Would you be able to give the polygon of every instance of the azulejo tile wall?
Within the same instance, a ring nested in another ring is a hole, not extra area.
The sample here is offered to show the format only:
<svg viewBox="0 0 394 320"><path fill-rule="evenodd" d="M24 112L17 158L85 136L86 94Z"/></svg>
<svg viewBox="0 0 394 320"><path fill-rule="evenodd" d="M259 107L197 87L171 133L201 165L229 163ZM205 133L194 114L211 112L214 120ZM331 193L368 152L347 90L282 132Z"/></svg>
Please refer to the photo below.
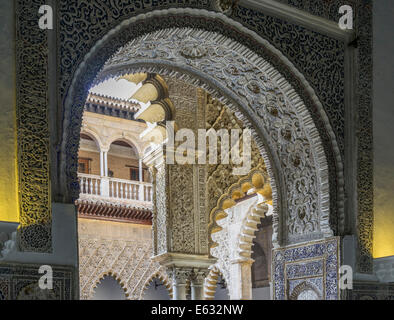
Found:
<svg viewBox="0 0 394 320"><path fill-rule="evenodd" d="M302 292L311 291L316 299L333 300L339 299L338 279L339 257L339 251L340 237L333 237L326 240L319 241L302 245L292 246L274 250L273 255L273 268L274 298L277 300L297 299Z"/></svg>

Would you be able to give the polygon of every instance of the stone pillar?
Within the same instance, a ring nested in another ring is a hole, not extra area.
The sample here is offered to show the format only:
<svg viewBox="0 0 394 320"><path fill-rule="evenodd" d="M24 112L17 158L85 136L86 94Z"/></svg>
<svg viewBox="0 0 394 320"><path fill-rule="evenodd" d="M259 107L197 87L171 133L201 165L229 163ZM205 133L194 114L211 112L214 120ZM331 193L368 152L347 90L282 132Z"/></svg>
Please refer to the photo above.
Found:
<svg viewBox="0 0 394 320"><path fill-rule="evenodd" d="M143 164L142 159L139 159L139 181L142 182L143 182Z"/></svg>
<svg viewBox="0 0 394 320"><path fill-rule="evenodd" d="M179 268L177 267L173 267L168 270L169 275L172 279L173 291L173 300L186 300L186 285L187 281L190 277L191 273L190 269Z"/></svg>
<svg viewBox="0 0 394 320"><path fill-rule="evenodd" d="M108 151L104 151L103 158L104 162L103 160L104 164L104 176L107 177L108 177Z"/></svg>
<svg viewBox="0 0 394 320"><path fill-rule="evenodd" d="M251 271L251 267L254 261L253 259L238 259L240 260L235 260L231 262L230 270L232 283L231 282L230 299L233 300L252 300L252 290Z"/></svg>
<svg viewBox="0 0 394 320"><path fill-rule="evenodd" d="M168 166L166 165L164 156L165 152L163 146L161 146L151 151L148 155L145 156L144 161L147 165L152 173L153 179L153 208L152 231L152 236L154 244L153 252L154 256L168 252L168 244L167 240L168 234L168 208L169 204L167 183L168 179Z"/></svg>
<svg viewBox="0 0 394 320"><path fill-rule="evenodd" d="M177 253L167 253L169 252L152 257L152 260L157 262L166 268L169 276L173 282L173 296L174 300L186 300L186 284L189 279L191 286L192 300L204 300L203 289L204 280L208 273L208 268L216 262L216 259L209 258L208 255L196 255Z"/></svg>
<svg viewBox="0 0 394 320"><path fill-rule="evenodd" d="M191 300L204 300L204 281L207 276L209 272L208 269L202 269L204 270L199 269L201 270L193 270L193 272L191 276Z"/></svg>
<svg viewBox="0 0 394 320"><path fill-rule="evenodd" d="M168 270L174 269L179 271L173 273L174 299L186 299L186 282L190 281L193 300L203 299L203 286L204 272L217 261L209 257L208 236L208 230L207 169L207 165L197 165L185 157L180 161L174 161L175 151L180 144L175 138L175 130L165 130L165 133L159 130L160 126L155 126L144 135L159 145L144 156L143 162L154 172L153 191L153 212L152 227L154 246L152 259ZM196 88L191 87L188 95L188 99L177 101L177 112L168 115L168 119L174 119L178 129L187 128L195 131L199 128L205 128L205 94L201 99L200 109L197 113L196 106L198 105ZM179 270L189 270L190 275L186 278L181 278ZM171 93L176 97L185 96L184 87L181 94ZM197 270L197 274L192 275L193 270ZM172 123L167 123L170 127Z"/></svg>
<svg viewBox="0 0 394 320"><path fill-rule="evenodd" d="M146 201L145 196L144 185L142 185L143 181L143 163L142 159L139 159L139 180L141 184L139 186L139 200L142 201Z"/></svg>
<svg viewBox="0 0 394 320"><path fill-rule="evenodd" d="M109 197L110 193L109 187L108 170L108 150L100 150L100 159L101 179L100 195L104 197Z"/></svg>
<svg viewBox="0 0 394 320"><path fill-rule="evenodd" d="M104 153L101 149L100 152L100 174L102 178L104 175Z"/></svg>

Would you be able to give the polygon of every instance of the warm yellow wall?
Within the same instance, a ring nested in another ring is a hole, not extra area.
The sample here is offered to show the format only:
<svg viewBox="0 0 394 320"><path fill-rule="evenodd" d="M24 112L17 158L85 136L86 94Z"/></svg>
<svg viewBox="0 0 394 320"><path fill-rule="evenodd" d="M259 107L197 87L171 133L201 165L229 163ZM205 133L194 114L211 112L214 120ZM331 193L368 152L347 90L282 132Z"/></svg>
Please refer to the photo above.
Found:
<svg viewBox="0 0 394 320"><path fill-rule="evenodd" d="M80 238L104 239L109 240L120 240L118 241L127 240L127 241L134 240L142 240L151 241L152 226L148 225L143 225L128 223L108 221L98 220L92 219L78 218L78 233Z"/></svg>
<svg viewBox="0 0 394 320"><path fill-rule="evenodd" d="M126 180L130 179L130 168L127 166L133 166L138 168L139 164L138 160L132 159L128 159L115 156L108 154L108 166L109 170L113 171L114 175L114 178L122 179L126 179Z"/></svg>
<svg viewBox="0 0 394 320"><path fill-rule="evenodd" d="M373 63L374 73L373 113L374 133L374 214L373 255L376 258L394 255L394 138L394 110L393 106L394 96L392 85L394 62L394 57L392 53L394 50L394 42L388 40L394 38L393 18L394 10L392 7L392 0L374 1L373 9L374 11L373 23L374 59Z"/></svg>
<svg viewBox="0 0 394 320"><path fill-rule="evenodd" d="M13 5L13 1L8 0L0 2L0 96L0 190L0 221L15 222L19 222L18 203L17 165L16 132L15 93L15 60L13 36L14 32Z"/></svg>
<svg viewBox="0 0 394 320"><path fill-rule="evenodd" d="M374 241L373 254L374 258L377 258L394 255L394 195L393 197L394 189L394 167L390 166L375 168L375 183L374 216Z"/></svg>

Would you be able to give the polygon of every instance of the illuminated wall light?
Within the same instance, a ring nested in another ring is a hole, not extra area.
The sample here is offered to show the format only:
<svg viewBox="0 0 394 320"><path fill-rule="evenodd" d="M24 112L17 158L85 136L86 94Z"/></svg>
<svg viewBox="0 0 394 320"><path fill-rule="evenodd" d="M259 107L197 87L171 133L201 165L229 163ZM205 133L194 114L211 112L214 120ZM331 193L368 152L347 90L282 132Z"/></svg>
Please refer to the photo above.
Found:
<svg viewBox="0 0 394 320"><path fill-rule="evenodd" d="M16 117L16 103L14 98L13 103L4 103L2 106L2 112L0 116L0 188L0 222L12 222L19 223L18 180L18 171L17 148ZM10 89L2 86L0 89L0 96L2 97L13 96L13 92L10 92ZM4 100L9 100L5 98Z"/></svg>
<svg viewBox="0 0 394 320"><path fill-rule="evenodd" d="M394 199L392 195L394 188L394 167L386 165L376 167L375 171L374 208L374 222L373 245L373 257L378 258L390 256L394 256Z"/></svg>

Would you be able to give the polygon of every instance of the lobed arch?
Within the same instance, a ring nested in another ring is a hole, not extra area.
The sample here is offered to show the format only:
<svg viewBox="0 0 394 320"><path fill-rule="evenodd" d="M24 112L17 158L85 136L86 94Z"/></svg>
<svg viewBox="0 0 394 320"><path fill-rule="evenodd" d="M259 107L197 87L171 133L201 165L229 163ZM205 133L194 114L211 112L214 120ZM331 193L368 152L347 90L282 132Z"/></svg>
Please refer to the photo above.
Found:
<svg viewBox="0 0 394 320"><path fill-rule="evenodd" d="M159 270L151 274L145 282L142 288L139 299L142 300L145 293L151 282L156 278L157 278L161 281L168 291L169 295L172 300L173 296L173 287L171 282L166 272L162 270Z"/></svg>
<svg viewBox="0 0 394 320"><path fill-rule="evenodd" d="M224 277L218 266L215 264L209 268L209 272L208 275L205 279L204 286L204 299L207 300L214 300L217 287L218 280L220 276L226 281L227 281Z"/></svg>
<svg viewBox="0 0 394 320"><path fill-rule="evenodd" d="M221 216L217 223L220 229L212 235L217 244L211 250L211 255L217 259L216 264L225 276L228 283L229 294L232 299L251 299L251 293L248 289L252 286L251 267L254 261L252 258L252 249L261 219L267 216L271 210L270 200L258 193L251 198L247 198L236 207L235 202L234 204L222 209L225 214ZM241 179L242 182L236 184L234 190L240 187L248 181L247 179ZM224 211L233 208L234 206L236 210L228 214ZM266 194L266 190L263 185L260 192Z"/></svg>
<svg viewBox="0 0 394 320"><path fill-rule="evenodd" d="M237 246L237 251L239 255L242 259L252 259L252 253L253 241L256 237L256 233L258 230L258 226L261 222L262 218L266 217L269 210L269 205L265 203L257 203L255 206L251 207L246 216L244 220L238 237Z"/></svg>
<svg viewBox="0 0 394 320"><path fill-rule="evenodd" d="M225 210L234 207L236 204L236 200L245 197L250 190L255 194L260 194L264 199L264 203L261 204L265 206L267 202L272 205L272 190L270 185L269 178L265 172L257 169L251 170L247 176L240 178L238 182L229 187L226 193L219 198L215 207L211 210L210 215L209 234L219 233L223 229L217 222L224 219L228 216ZM219 243L211 242L211 248L217 247ZM256 215L254 212L250 212L250 219ZM260 215L260 211L257 211L257 215ZM264 214L268 211L268 207ZM273 242L277 241L273 238Z"/></svg>
<svg viewBox="0 0 394 320"><path fill-rule="evenodd" d="M337 211L340 212L339 224L343 226L343 170L342 162L333 131L321 104L313 90L299 71L277 50L266 41L240 24L221 14L195 9L170 9L140 15L122 22L96 43L79 66L70 85L65 103L65 127L62 146L61 179L69 190L64 190L64 194L75 194L75 161L72 150L73 133L79 125L79 118L70 112L70 101L78 101L77 105L82 104L87 95L86 90L95 80L98 73L107 59L122 45L140 40L138 36L145 35L144 40L153 35L169 33L173 36L183 34L187 28L181 29L180 25L188 26L193 25L195 33L205 36L205 42L209 40L208 36L228 45L231 52L242 51L246 61L263 70L263 73L277 84L277 88L291 103L294 114L298 119L294 129L298 130L303 127L307 143L308 155L314 159L308 168L296 169L300 172L310 172L311 178L294 181L292 188L284 188L289 180L284 177L280 169L284 161L305 165L304 159L280 157L272 145L273 139L267 139L270 131L260 124L264 117L256 119L256 109L251 101L234 94L225 84L225 80L206 75L186 64L172 63L158 59L135 59L117 67L128 72L154 72L188 79L200 85L235 111L240 118L257 129L253 134L260 141L259 148L265 159L270 177L273 194L274 217L285 217L292 214L297 220L297 210L289 213L289 198L294 189L302 195L309 195L314 203L312 207L302 210L319 215L320 230L312 236L308 235L309 239L332 235L337 229ZM286 225L277 218L274 223L279 243L302 241L304 235L288 240L287 235L289 230ZM132 33L139 23L146 23L152 19L161 21L162 25ZM206 52L197 47L195 51L185 48L184 56L190 56L190 52L198 59L205 58ZM105 77L122 74L121 69L102 70L101 76ZM253 83L249 89L255 99L259 94L259 83ZM188 20L174 20L176 14L188 14ZM303 190L305 182L315 184L314 190ZM279 64L282 69L287 69L289 73L280 73L275 69ZM288 77L296 84L294 89L287 79ZM289 138L289 134L284 129L283 138ZM322 136L326 142L328 136L329 143L323 145ZM336 162L328 164L328 160L333 158ZM218 30L215 34L205 30ZM249 48L242 44L250 42ZM274 116L277 110L271 109ZM267 119L271 115L266 111ZM298 179L293 175L289 179ZM232 34L227 36L222 33Z"/></svg>
<svg viewBox="0 0 394 320"><path fill-rule="evenodd" d="M128 290L126 286L119 275L115 272L111 271L106 271L101 274L94 280L92 285L89 291L88 297L88 301L89 300L93 299L94 291L104 278L107 276L114 278L119 284L123 290L127 299L129 296Z"/></svg>

